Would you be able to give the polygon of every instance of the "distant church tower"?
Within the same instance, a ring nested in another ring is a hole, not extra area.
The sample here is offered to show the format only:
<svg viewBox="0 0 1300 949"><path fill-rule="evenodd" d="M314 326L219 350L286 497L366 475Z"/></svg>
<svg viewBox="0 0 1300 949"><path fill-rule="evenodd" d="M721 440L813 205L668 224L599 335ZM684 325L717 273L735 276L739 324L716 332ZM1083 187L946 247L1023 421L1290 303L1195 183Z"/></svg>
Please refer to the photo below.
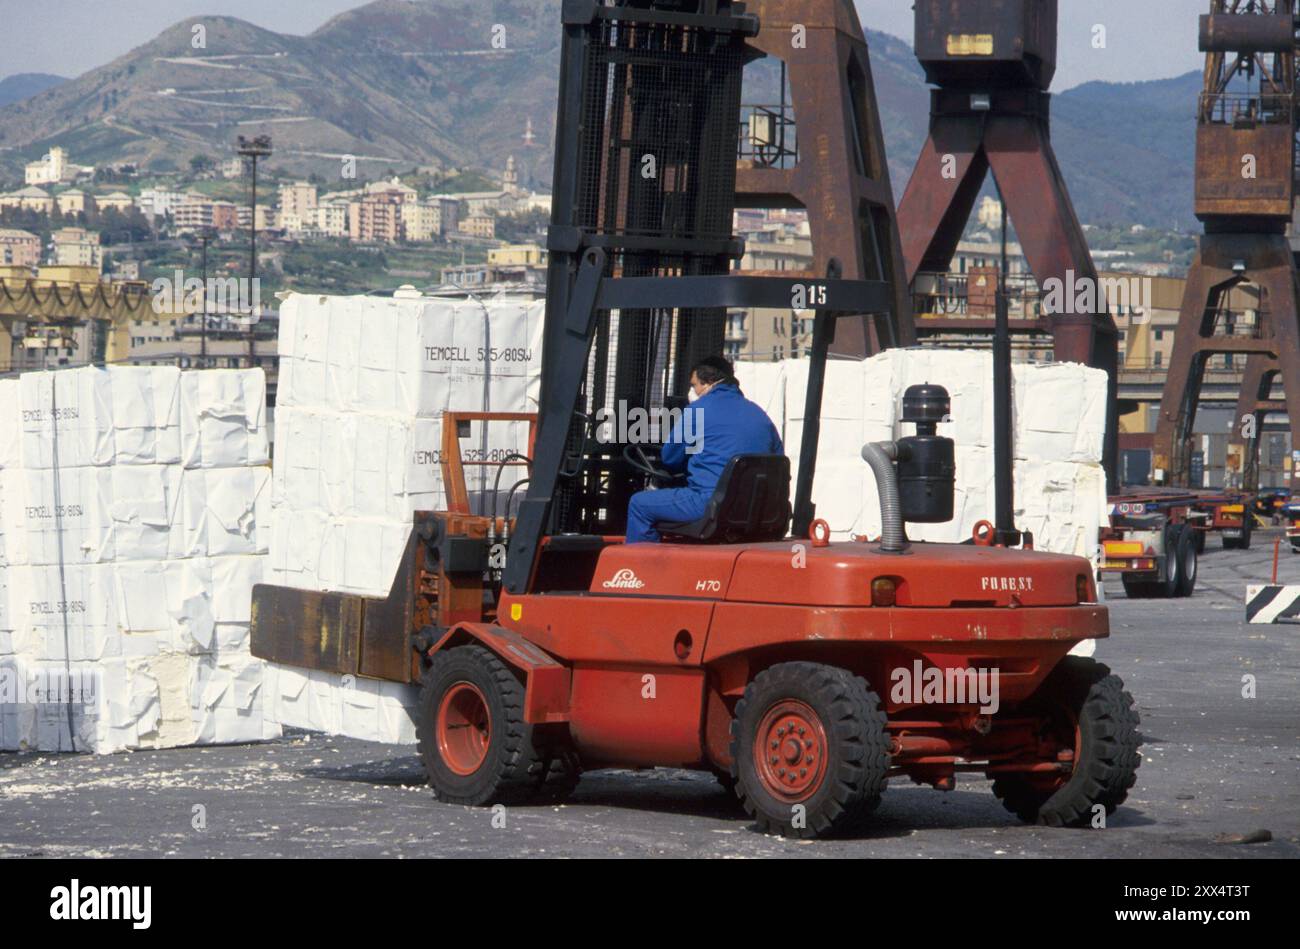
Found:
<svg viewBox="0 0 1300 949"><path fill-rule="evenodd" d="M519 177L514 156L510 155L508 158L503 178L504 189L511 194L517 194L521 193L519 186Z"/></svg>

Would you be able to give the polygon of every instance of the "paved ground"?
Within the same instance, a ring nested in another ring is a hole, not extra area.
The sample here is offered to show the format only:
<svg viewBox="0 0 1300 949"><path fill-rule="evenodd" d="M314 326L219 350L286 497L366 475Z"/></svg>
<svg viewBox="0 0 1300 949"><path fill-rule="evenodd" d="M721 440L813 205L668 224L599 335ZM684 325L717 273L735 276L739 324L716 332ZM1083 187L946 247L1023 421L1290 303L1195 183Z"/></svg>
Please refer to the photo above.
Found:
<svg viewBox="0 0 1300 949"><path fill-rule="evenodd" d="M1221 552L1215 540L1202 562L1201 584L1191 601L1127 601L1117 584L1108 588L1114 637L1097 650L1138 696L1146 742L1137 788L1105 830L1056 831L1023 826L1004 812L983 780L967 779L948 795L897 781L886 794L873 832L859 840L794 843L755 834L710 777L680 772L606 772L587 775L567 805L509 809L503 827L493 827L493 812L437 804L423 786L420 767L409 749L301 735L267 745L141 753L103 758L0 754L0 856L533 856L893 856L1300 857L1300 626L1245 626L1243 585L1268 577L1272 541L1259 535L1251 552ZM1300 583L1300 556L1284 551L1282 579ZM1273 841L1246 845L1215 839L1269 830ZM1242 698L1242 675L1257 677L1257 699ZM205 829L195 829L197 807L207 819Z"/></svg>

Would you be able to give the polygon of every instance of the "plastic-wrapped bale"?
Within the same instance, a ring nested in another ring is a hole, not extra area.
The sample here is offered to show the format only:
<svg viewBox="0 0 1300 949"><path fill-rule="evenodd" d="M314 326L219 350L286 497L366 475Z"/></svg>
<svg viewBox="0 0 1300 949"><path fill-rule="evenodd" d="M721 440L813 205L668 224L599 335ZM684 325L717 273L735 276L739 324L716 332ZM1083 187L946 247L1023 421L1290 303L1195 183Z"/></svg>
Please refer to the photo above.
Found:
<svg viewBox="0 0 1300 949"><path fill-rule="evenodd" d="M828 362L814 498L818 516L827 520L836 536L879 536L881 529L878 496L873 474L859 456L863 443L898 439L909 433L901 421L902 396L909 386L927 383L944 385L953 400L950 421L938 426L939 434L957 442L954 520L944 524L908 525L908 536L917 541L960 542L969 539L976 523L994 517L992 356L987 351L891 350L864 361ZM1013 367L1013 413L1016 453L1016 519L1020 527L1034 532L1037 549L1092 556L1105 515L1105 480L1100 465L1105 426L1106 380L1104 372L1073 364L1018 364ZM784 369L787 452L797 465L808 372L806 361L788 361ZM759 373L743 363L737 368L742 384Z"/></svg>
<svg viewBox="0 0 1300 949"><path fill-rule="evenodd" d="M269 714L280 725L390 744L415 744L414 721L418 687L349 675L341 676L319 671L269 665L267 681Z"/></svg>
<svg viewBox="0 0 1300 949"><path fill-rule="evenodd" d="M814 496L816 516L829 524L834 535L842 537L861 533L866 502L868 474L859 454L862 444L874 434L873 424L865 418L863 406L866 401L861 363L854 361L834 361L827 364L822 406ZM804 425L809 367L808 361L790 361L785 364L786 419L785 448L792 465L792 474L797 481ZM834 485L834 490L824 490L820 485Z"/></svg>
<svg viewBox="0 0 1300 949"><path fill-rule="evenodd" d="M416 511L447 507L441 474L442 415L446 411L536 412L544 303L518 298L493 298L484 303L431 298L326 297L295 295L283 303L280 324L280 370L272 508L271 574L273 582L298 588L376 596L387 595ZM485 510L493 470L474 462L527 451L527 423L475 423L462 443L472 508Z"/></svg>
<svg viewBox="0 0 1300 949"><path fill-rule="evenodd" d="M447 508L441 470L443 412L537 412L544 302L499 296L478 302L435 298L330 297L295 295L280 310L280 365L273 478L269 582L294 588L380 597L388 595L411 529L413 512ZM278 667L269 681L268 715L285 725L391 743L414 741L410 712L417 692L412 688L360 677ZM527 423L473 423L461 444L472 510L489 512L492 469L473 462L527 451Z"/></svg>
<svg viewBox="0 0 1300 949"><path fill-rule="evenodd" d="M255 740L276 736L281 730L262 715L262 664L247 651L251 590L265 572L270 494L263 372L225 369L183 374L176 368L114 367L28 375L0 383L0 642L0 656L15 687L8 694L0 687L0 749L97 751Z"/></svg>

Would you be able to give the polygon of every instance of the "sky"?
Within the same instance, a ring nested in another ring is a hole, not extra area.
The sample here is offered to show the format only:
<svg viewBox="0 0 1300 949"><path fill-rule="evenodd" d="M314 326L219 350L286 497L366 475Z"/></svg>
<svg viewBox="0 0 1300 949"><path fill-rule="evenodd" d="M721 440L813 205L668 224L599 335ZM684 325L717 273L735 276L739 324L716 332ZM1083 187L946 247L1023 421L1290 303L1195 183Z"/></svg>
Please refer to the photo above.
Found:
<svg viewBox="0 0 1300 949"><path fill-rule="evenodd" d="M102 65L144 43L178 21L191 17L218 14L238 17L273 31L302 35L313 31L337 13L361 5L360 0L0 0L0 33L22 38L20 43L7 38L0 56L0 78L16 73L43 72L73 77ZM1207 0L1060 0L1059 65L1054 91L1061 91L1091 80L1130 81L1171 77L1201 68L1204 58L1196 51L1198 15L1209 10ZM912 0L856 0L864 28L884 31L911 41L913 30ZM1095 27L1105 27L1105 48L1094 48Z"/></svg>

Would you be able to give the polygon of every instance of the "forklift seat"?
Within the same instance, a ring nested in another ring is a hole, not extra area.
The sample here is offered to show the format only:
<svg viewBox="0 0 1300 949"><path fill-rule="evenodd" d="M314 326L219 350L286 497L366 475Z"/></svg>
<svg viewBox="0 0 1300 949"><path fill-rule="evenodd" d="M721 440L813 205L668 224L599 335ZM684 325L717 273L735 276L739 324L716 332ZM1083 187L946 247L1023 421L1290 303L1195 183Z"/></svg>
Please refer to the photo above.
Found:
<svg viewBox="0 0 1300 949"><path fill-rule="evenodd" d="M749 454L734 456L728 463L710 499L704 516L695 521L683 523L659 523L655 527L663 536L700 543L731 543L776 541L787 537L791 515L790 492L791 468L789 459L785 455Z"/></svg>

